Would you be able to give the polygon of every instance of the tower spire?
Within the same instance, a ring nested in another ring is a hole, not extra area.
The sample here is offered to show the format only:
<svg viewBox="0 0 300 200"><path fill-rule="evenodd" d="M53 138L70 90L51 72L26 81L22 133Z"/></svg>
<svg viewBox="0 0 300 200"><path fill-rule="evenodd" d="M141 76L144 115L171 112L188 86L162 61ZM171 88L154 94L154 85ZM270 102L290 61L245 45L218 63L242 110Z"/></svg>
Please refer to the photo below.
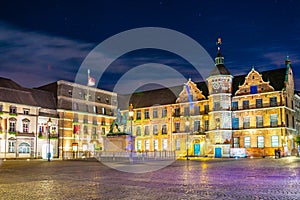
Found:
<svg viewBox="0 0 300 200"><path fill-rule="evenodd" d="M224 64L224 58L221 53L220 46L221 48L222 41L220 37L217 39L217 43L216 43L218 51L217 50L217 55L215 59L215 65Z"/></svg>

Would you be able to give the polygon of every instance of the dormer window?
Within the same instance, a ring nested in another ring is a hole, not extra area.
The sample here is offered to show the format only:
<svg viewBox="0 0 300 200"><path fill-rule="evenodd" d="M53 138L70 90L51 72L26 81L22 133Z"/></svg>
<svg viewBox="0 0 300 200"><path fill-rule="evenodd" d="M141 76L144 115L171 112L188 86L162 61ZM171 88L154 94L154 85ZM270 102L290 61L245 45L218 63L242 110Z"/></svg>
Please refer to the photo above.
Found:
<svg viewBox="0 0 300 200"><path fill-rule="evenodd" d="M15 114L16 112L16 107L14 106L10 106L10 114Z"/></svg>

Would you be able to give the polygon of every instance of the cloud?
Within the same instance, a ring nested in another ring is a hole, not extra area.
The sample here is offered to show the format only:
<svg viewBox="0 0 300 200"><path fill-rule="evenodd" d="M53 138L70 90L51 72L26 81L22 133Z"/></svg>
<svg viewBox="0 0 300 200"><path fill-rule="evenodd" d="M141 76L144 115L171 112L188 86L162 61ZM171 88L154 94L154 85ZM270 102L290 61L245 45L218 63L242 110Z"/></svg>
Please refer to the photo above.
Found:
<svg viewBox="0 0 300 200"><path fill-rule="evenodd" d="M81 63L86 55L94 46L94 44L67 39L62 37L54 36L39 32L26 30L4 22L0 22L0 72L1 76L10 78L26 87L35 87L55 81L60 79L69 80L73 79Z"/></svg>

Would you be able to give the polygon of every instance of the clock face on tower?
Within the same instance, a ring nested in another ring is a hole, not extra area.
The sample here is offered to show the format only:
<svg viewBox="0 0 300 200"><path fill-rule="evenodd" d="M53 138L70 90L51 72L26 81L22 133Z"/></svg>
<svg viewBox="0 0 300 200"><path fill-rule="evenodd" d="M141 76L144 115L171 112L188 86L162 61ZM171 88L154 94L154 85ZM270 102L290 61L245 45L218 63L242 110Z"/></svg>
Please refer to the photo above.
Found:
<svg viewBox="0 0 300 200"><path fill-rule="evenodd" d="M212 86L214 89L219 89L220 85L219 82L214 82L213 81Z"/></svg>

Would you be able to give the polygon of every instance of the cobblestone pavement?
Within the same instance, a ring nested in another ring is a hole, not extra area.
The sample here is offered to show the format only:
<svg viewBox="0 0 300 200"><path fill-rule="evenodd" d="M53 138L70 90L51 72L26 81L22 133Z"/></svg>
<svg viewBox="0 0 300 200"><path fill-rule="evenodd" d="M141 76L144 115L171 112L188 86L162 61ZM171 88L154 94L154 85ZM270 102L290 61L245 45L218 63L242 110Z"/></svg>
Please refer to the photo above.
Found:
<svg viewBox="0 0 300 200"><path fill-rule="evenodd" d="M88 199L183 199L256 199L300 199L300 158L294 158L273 159L205 159L185 161L186 160L178 160L171 165L157 171L146 173L126 173L109 168L99 162L75 161L53 161L49 162L40 160L23 161L17 160L7 161L0 163L0 199Z"/></svg>

